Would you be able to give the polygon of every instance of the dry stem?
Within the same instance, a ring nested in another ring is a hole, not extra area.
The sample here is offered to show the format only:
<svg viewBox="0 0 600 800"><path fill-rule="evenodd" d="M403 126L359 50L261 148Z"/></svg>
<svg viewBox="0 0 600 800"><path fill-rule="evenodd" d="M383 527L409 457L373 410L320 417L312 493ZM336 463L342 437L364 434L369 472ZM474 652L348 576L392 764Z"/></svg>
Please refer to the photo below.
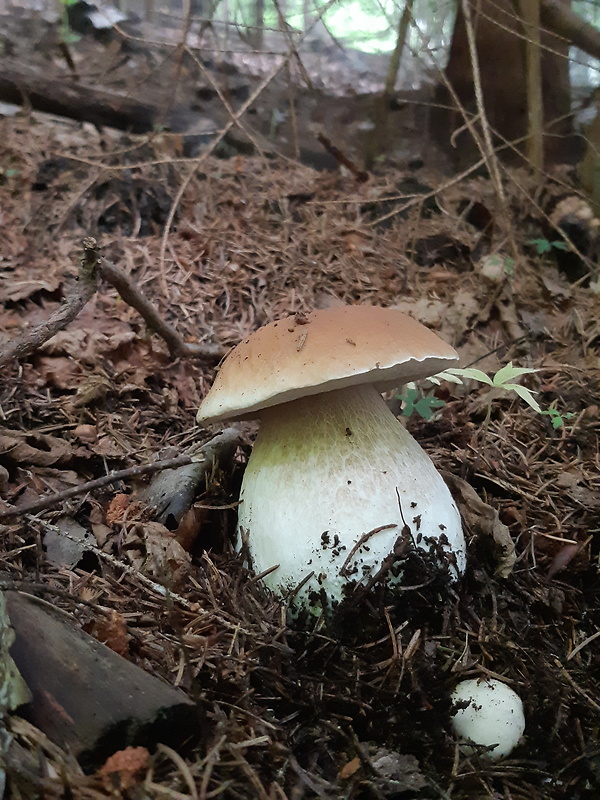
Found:
<svg viewBox="0 0 600 800"><path fill-rule="evenodd" d="M225 451L239 442L240 436L240 431L234 428L227 428L196 450L180 456L147 464L142 464L129 468L112 472L106 475L60 492L44 497L29 504L0 511L0 521L5 521L28 514L33 514L56 505L63 501L125 479L151 474L163 470L185 466L203 457L206 468Z"/></svg>
<svg viewBox="0 0 600 800"><path fill-rule="evenodd" d="M100 256L97 241L90 236L83 240L83 255L80 264L77 283L61 305L48 319L37 326L23 333L0 350L0 368L31 354L75 319L97 290L98 277L101 277L114 287L125 302L139 312L148 326L164 340L172 357L196 358L207 363L218 363L227 352L226 348L216 345L203 345L184 342L175 329L161 317L148 299L144 296L125 271Z"/></svg>

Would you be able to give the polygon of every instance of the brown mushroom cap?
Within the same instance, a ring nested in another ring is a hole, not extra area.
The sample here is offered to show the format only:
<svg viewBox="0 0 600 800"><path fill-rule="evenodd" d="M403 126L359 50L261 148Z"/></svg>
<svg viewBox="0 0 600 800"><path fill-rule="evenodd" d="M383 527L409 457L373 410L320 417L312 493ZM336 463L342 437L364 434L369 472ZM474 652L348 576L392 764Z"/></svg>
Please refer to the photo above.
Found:
<svg viewBox="0 0 600 800"><path fill-rule="evenodd" d="M451 366L459 359L456 351L425 326L396 309L365 306L345 306L314 311L306 315L297 314L262 327L232 350L222 364L213 386L201 404L197 417L198 422L215 422L234 418L260 416L260 410L308 396L361 384L372 384L381 391L397 387L402 384L430 376Z"/></svg>

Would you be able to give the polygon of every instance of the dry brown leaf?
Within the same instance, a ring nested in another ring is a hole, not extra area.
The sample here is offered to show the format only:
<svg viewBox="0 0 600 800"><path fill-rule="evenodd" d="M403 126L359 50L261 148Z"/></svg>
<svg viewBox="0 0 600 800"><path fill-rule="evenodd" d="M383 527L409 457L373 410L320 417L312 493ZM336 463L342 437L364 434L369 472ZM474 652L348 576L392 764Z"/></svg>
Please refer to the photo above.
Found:
<svg viewBox="0 0 600 800"><path fill-rule="evenodd" d="M22 465L48 466L66 461L72 454L72 449L66 441L53 436L33 432L23 433L7 430L0 432L0 453L15 463Z"/></svg>
<svg viewBox="0 0 600 800"><path fill-rule="evenodd" d="M501 522L497 511L482 500L468 483L459 477L443 472L443 476L458 503L461 514L468 527L477 534L490 535L498 546L500 554L494 575L506 579L512 572L516 559L515 546L507 526Z"/></svg>
<svg viewBox="0 0 600 800"><path fill-rule="evenodd" d="M144 747L128 747L111 755L100 769L99 773L103 778L107 789L121 792L131 789L138 784L150 765L150 752Z"/></svg>
<svg viewBox="0 0 600 800"><path fill-rule="evenodd" d="M62 283L62 279L59 275L45 279L17 281L6 281L2 286L2 296L4 302L10 301L15 302L26 300L41 291L52 293L56 292L60 287Z"/></svg>
<svg viewBox="0 0 600 800"><path fill-rule="evenodd" d="M102 643L106 645L112 650L123 657L127 657L129 653L129 637L126 620L120 613L113 609L108 611L107 617L96 620L85 626L84 630Z"/></svg>
<svg viewBox="0 0 600 800"><path fill-rule="evenodd" d="M347 780L359 770L361 766L361 762L358 757L354 757L354 758L345 764L339 771L338 776L340 780Z"/></svg>
<svg viewBox="0 0 600 800"><path fill-rule="evenodd" d="M58 357L41 356L36 359L36 369L42 376L46 385L52 386L62 390L71 390L76 388L81 382L81 368L77 362L70 358L62 356Z"/></svg>
<svg viewBox="0 0 600 800"><path fill-rule="evenodd" d="M150 522L136 527L142 532L146 548L146 558L142 571L164 585L176 587L181 584L189 572L191 561L191 557L183 548L168 529L156 522Z"/></svg>
<svg viewBox="0 0 600 800"><path fill-rule="evenodd" d="M85 443L90 444L95 442L97 438L97 428L95 425L87 424L81 424L76 427L73 432L76 438Z"/></svg>
<svg viewBox="0 0 600 800"><path fill-rule="evenodd" d="M106 513L106 524L111 525L121 523L124 519L125 514L129 506L130 502L129 496L123 493L119 493L112 498Z"/></svg>

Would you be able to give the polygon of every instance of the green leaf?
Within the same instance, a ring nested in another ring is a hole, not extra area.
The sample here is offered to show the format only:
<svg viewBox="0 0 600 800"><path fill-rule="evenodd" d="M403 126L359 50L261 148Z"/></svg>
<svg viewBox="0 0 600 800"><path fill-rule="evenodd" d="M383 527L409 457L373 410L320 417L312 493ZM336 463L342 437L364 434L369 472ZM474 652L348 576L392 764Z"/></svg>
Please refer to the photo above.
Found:
<svg viewBox="0 0 600 800"><path fill-rule="evenodd" d="M462 369L458 368L449 368L446 372L459 377L469 379L476 380L491 386L493 385L492 379L490 379L488 375L482 371L474 368L466 368Z"/></svg>
<svg viewBox="0 0 600 800"><path fill-rule="evenodd" d="M541 412L541 413L550 417L553 428L557 430L563 427L565 419L571 419L577 415L572 412L564 412L562 415L556 408L549 408Z"/></svg>
<svg viewBox="0 0 600 800"><path fill-rule="evenodd" d="M419 391L410 387L398 398L403 402L402 413L405 417L409 418L415 410L416 402L420 395Z"/></svg>
<svg viewBox="0 0 600 800"><path fill-rule="evenodd" d="M503 268L506 275L510 276L514 275L515 267L515 260L512 258L507 256L504 260Z"/></svg>
<svg viewBox="0 0 600 800"><path fill-rule="evenodd" d="M446 404L443 400L439 399L434 396L423 396L414 406L414 410L423 418L426 420L430 420L433 415L435 409L442 407Z"/></svg>
<svg viewBox="0 0 600 800"><path fill-rule="evenodd" d="M537 401L533 396L532 392L527 388L518 384L508 383L510 384L504 384L500 387L508 391L513 391L518 395L532 408L538 413L542 413L542 410Z"/></svg>
<svg viewBox="0 0 600 800"><path fill-rule="evenodd" d="M512 361L499 370L494 376L493 381L493 385L497 387L502 387L507 380L512 380L521 375L534 373L539 370L528 368L524 368L514 367Z"/></svg>
<svg viewBox="0 0 600 800"><path fill-rule="evenodd" d="M415 412L424 419L429 420L433 415L434 410L445 405L445 402L433 396L420 396L419 390L413 389L407 389L403 395L398 395L403 404L402 411L403 416L408 418Z"/></svg>
<svg viewBox="0 0 600 800"><path fill-rule="evenodd" d="M547 239L541 238L536 239L528 240L528 244L535 245L538 255L542 255L550 252L551 248L551 243Z"/></svg>
<svg viewBox="0 0 600 800"><path fill-rule="evenodd" d="M442 381L446 381L453 384L462 385L463 381L459 376L451 374L452 373L448 370L438 373L434 376L428 378L427 380L438 384Z"/></svg>

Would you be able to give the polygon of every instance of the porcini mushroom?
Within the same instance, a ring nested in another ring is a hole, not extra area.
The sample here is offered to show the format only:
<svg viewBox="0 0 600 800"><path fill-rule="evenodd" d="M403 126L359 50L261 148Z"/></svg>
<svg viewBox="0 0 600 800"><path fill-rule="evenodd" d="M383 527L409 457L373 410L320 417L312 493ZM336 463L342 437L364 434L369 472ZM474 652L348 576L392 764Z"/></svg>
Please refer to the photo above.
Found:
<svg viewBox="0 0 600 800"><path fill-rule="evenodd" d="M380 392L436 373L457 362L457 352L429 329L395 309L360 306L344 306L300 314L264 326L233 349L222 364L214 384L200 406L197 419L204 423L240 418L260 418L261 426L244 475L240 499L238 548L246 538L254 569L259 573L278 565L263 581L280 594L296 590L294 601L298 606L324 603L334 606L343 599L346 584L367 583L393 555L403 537L408 534L414 545L444 560L455 578L465 567L465 546L459 513L449 491L429 457L388 408ZM398 578L398 569L389 570Z"/></svg>

